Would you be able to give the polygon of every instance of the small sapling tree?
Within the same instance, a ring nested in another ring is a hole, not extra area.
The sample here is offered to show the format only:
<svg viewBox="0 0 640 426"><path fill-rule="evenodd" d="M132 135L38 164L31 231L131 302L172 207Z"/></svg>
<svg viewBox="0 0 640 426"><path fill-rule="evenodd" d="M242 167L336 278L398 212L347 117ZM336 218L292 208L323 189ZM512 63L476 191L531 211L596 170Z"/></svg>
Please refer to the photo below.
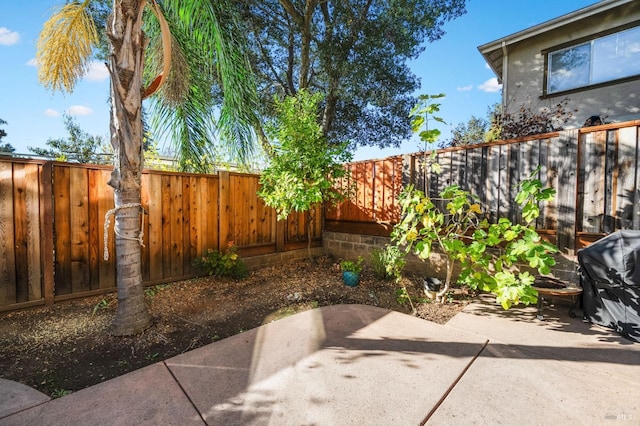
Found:
<svg viewBox="0 0 640 426"><path fill-rule="evenodd" d="M556 190L549 188L543 188L541 182L535 178L539 168L529 178L520 184L520 190L515 200L522 208L523 224L515 224L505 218L500 218L497 223L490 223L484 218L482 209L469 192L455 185L447 188L439 194L440 198L432 198L410 186L401 193L399 199L403 216L392 232L392 241L406 253L412 252L423 260L429 259L436 249L446 257L446 276L444 285L436 295L436 300L442 302L452 283L455 264L459 263L461 271L457 281L474 289L490 292L496 295L496 300L505 310L518 303L528 304L537 302L537 293L532 287L535 277L525 270L525 265L541 274L548 274L555 261L552 255L558 251L554 245L542 240L535 229L535 221L539 214L539 203L553 199ZM437 201L445 201L445 209L440 209Z"/></svg>
<svg viewBox="0 0 640 426"><path fill-rule="evenodd" d="M275 100L277 112L276 119L266 129L268 135L274 142L274 151L268 168L262 172L260 181L261 187L258 194L268 206L275 208L280 221L286 219L292 211L308 212L306 227L308 239L307 250L311 258L311 241L312 237L311 226L315 217L316 208L326 202L336 203L346 198L346 194L337 188L336 181L347 177L347 169L342 164L351 160L352 156L347 150L347 144L329 144L326 139L318 122L317 116L322 95L318 94L313 95L302 89L296 96L286 97L283 101Z"/></svg>

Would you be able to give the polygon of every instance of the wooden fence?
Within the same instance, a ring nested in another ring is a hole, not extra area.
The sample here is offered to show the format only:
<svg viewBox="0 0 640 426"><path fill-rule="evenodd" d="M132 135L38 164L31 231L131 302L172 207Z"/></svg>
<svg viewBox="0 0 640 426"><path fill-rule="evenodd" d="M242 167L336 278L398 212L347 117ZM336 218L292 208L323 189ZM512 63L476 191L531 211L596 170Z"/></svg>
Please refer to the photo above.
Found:
<svg viewBox="0 0 640 426"><path fill-rule="evenodd" d="M411 184L433 196L450 185L457 184L473 193L486 208L492 221L502 216L518 222L522 213L513 201L518 190L518 184L540 166L537 178L556 189L558 194L554 200L541 206L541 215L535 226L557 244L564 253L573 254L576 250L617 229L640 229L640 176L639 169L640 153L638 144L640 120L546 134L521 139L438 150L436 161L443 167L440 175L424 172L425 154L419 153L349 164L355 189L351 198L337 207L328 209L325 216L325 229L343 232L388 236L400 213L396 203L397 196L404 186Z"/></svg>
<svg viewBox="0 0 640 426"><path fill-rule="evenodd" d="M107 185L111 168L97 166L0 158L0 311L52 302L115 290L115 249L112 220L107 235L108 260L104 260L105 234L105 215L113 206L113 190ZM285 221L277 221L274 210L267 207L257 196L259 175L223 172L213 175L203 175L147 171L142 176L142 204L145 210L144 220L143 279L147 285L195 277L193 261L204 254L207 249L224 250L230 240L239 247L239 253L246 257L307 247L306 214L293 214ZM315 245L319 245L322 231L321 209L311 230Z"/></svg>

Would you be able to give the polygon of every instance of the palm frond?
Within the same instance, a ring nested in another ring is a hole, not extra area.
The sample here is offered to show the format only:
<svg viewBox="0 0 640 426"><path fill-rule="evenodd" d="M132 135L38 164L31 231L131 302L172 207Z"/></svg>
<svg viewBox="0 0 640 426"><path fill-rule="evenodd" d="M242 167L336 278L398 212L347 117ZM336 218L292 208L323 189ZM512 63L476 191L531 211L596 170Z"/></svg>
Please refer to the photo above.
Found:
<svg viewBox="0 0 640 426"><path fill-rule="evenodd" d="M170 140L173 148L177 155L180 170L187 172L209 172L214 159L213 142L215 138L215 119L211 111L210 96L195 85L191 86L187 100L178 105L172 105L163 101L162 95L151 98L151 108L152 112L151 125L155 132L155 136L160 139L166 138Z"/></svg>
<svg viewBox="0 0 640 426"><path fill-rule="evenodd" d="M58 8L45 23L38 39L36 59L39 65L38 78L44 86L54 91L59 90L73 91L76 83L88 70L94 46L98 45L98 36L95 25L88 9L88 0L82 3L72 2Z"/></svg>
<svg viewBox="0 0 640 426"><path fill-rule="evenodd" d="M207 76L206 80L211 84L215 81L220 86L222 94L222 102L219 106L220 114L217 124L221 141L233 155L232 160L245 164L250 160L256 145L253 128L258 125L257 110L258 100L250 64L247 59L242 32L232 5L226 1L196 0L168 0L162 3L173 26L172 30L188 35L190 49L184 49L184 38L176 38L182 45L190 69L201 76Z"/></svg>
<svg viewBox="0 0 640 426"><path fill-rule="evenodd" d="M185 52L173 33L171 34L171 68L168 76L159 94L168 105L173 106L179 106L187 98L191 84L191 74ZM145 67L145 74L152 75L158 75L163 70L163 46L159 37L151 37L151 41L147 51L148 62Z"/></svg>

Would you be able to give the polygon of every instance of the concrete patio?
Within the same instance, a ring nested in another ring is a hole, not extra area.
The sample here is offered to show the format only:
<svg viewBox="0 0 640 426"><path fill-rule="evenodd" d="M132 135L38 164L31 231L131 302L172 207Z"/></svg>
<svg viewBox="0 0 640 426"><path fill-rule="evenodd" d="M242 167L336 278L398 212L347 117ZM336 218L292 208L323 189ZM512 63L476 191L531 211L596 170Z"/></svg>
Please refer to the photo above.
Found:
<svg viewBox="0 0 640 426"><path fill-rule="evenodd" d="M197 424L224 425L387 425L450 424L596 425L622 421L626 424L640 424L640 347L609 330L569 317L567 306L546 307L544 322L536 319L536 307L514 308L506 312L485 297L469 305L444 326L371 306L341 305L314 309L260 327L55 400L22 385L0 380L0 425L141 425L174 425Z"/></svg>

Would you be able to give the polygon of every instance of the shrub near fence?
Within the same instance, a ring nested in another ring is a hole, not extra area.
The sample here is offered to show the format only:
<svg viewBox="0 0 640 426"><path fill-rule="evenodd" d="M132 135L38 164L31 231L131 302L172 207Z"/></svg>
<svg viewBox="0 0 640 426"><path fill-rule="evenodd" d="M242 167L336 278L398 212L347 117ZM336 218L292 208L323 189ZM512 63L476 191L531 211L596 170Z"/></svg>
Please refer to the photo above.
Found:
<svg viewBox="0 0 640 426"><path fill-rule="evenodd" d="M0 299L0 311L115 290L115 249L112 219L107 235L108 260L104 259L105 238L104 226L106 213L113 208L113 190L107 185L111 169L106 167L76 164L0 158ZM210 249L224 249L230 240L237 244L241 256L248 257L288 251L306 247L305 214L293 214L285 221L278 222L274 211L257 198L259 175L223 172L213 175L204 175L151 171L145 171L142 177L142 204L144 208L144 246L142 250L143 279L147 285L180 280L196 276L192 261ZM320 245L321 223L318 219L312 229L315 246Z"/></svg>
<svg viewBox="0 0 640 426"><path fill-rule="evenodd" d="M521 211L514 202L518 184L540 165L539 181L558 190L554 201L543 205L536 226L539 232L558 245L564 254L573 255L576 250L618 229L640 229L640 159L639 136L640 120L544 134L520 139L437 150L437 161L443 167L439 175L426 173L421 165L424 159L423 152L379 160L362 161L350 164L355 190L349 200L334 208L327 209L324 228L329 231L378 236L388 236L398 219L397 196L405 185L413 184L433 197L448 186L456 184L474 194L487 209L490 220L495 221L500 217L506 217L515 222L520 222Z"/></svg>

